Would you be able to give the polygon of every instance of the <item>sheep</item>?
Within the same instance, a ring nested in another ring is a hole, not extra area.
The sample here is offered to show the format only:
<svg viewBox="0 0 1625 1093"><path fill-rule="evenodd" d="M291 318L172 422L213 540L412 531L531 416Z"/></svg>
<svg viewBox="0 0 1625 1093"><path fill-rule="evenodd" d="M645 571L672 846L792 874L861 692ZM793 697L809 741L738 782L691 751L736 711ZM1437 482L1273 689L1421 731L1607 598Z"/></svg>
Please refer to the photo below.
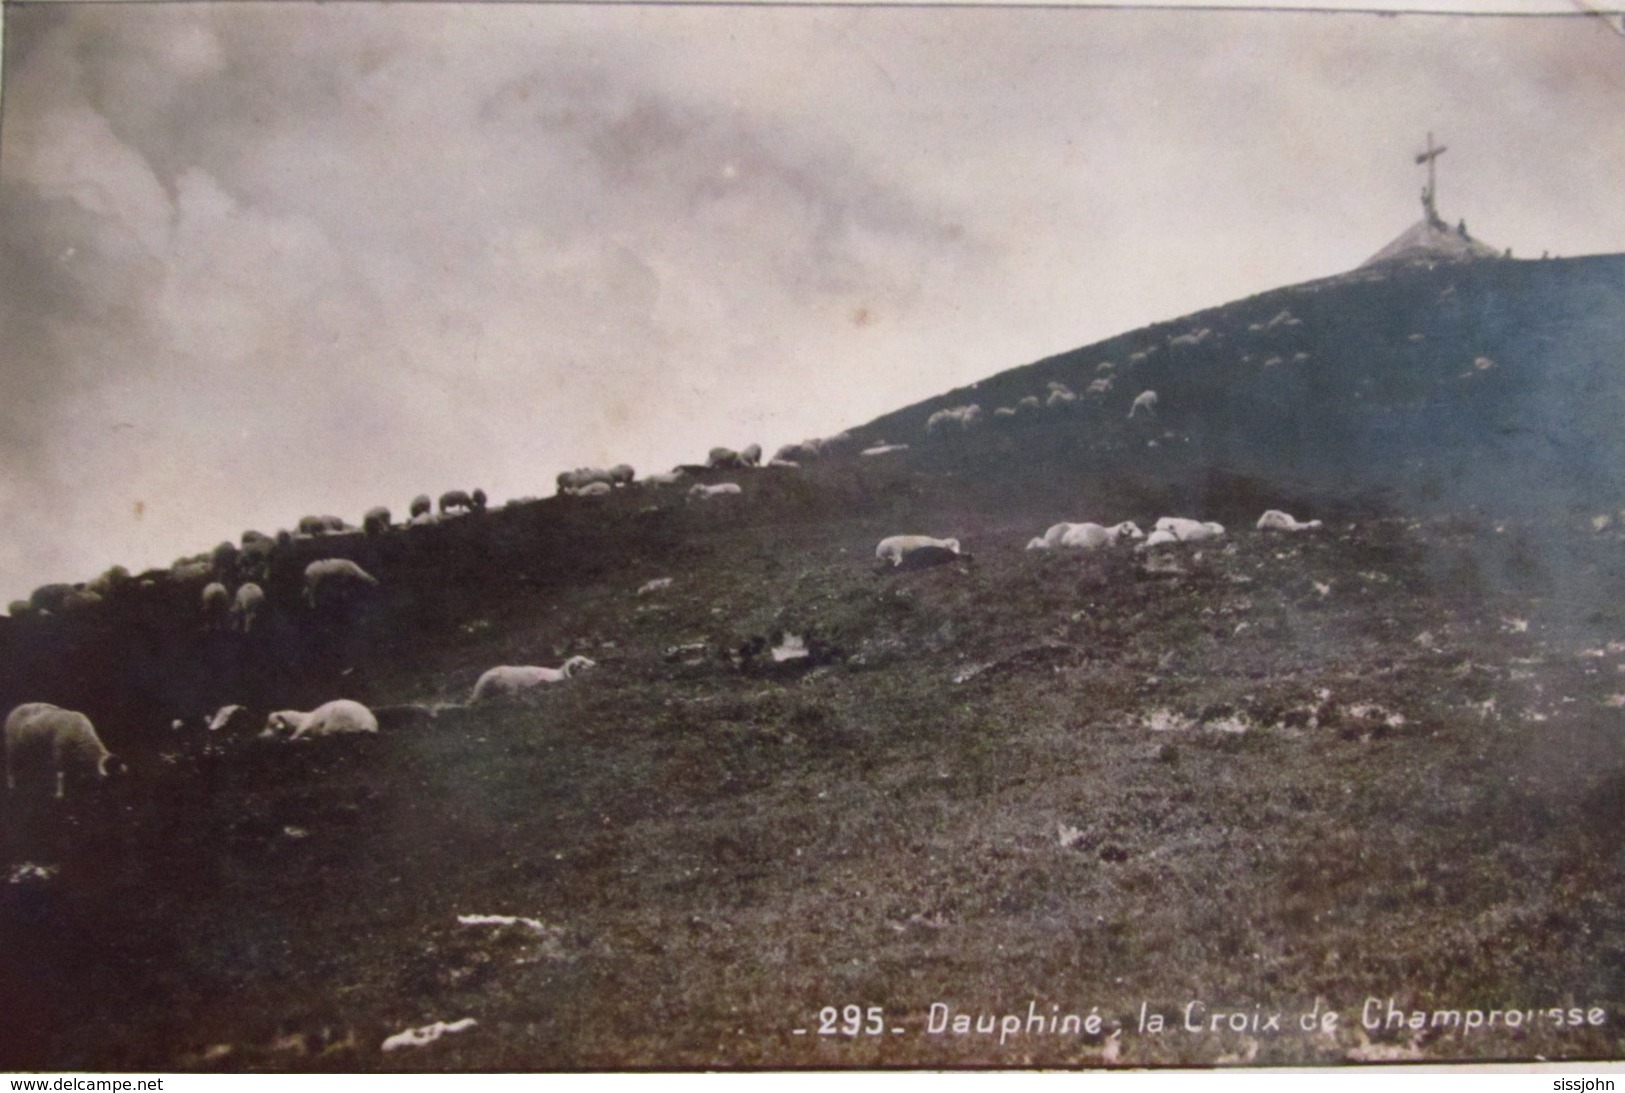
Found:
<svg viewBox="0 0 1625 1093"><path fill-rule="evenodd" d="M30 605L36 612L56 614L61 612L63 604L74 592L73 585L65 583L54 583L38 587L31 594L29 600Z"/></svg>
<svg viewBox="0 0 1625 1093"><path fill-rule="evenodd" d="M1140 545L1138 549L1145 550L1170 543L1180 542L1179 537L1169 530L1157 527Z"/></svg>
<svg viewBox="0 0 1625 1093"><path fill-rule="evenodd" d="M301 535L312 536L324 534L329 529L325 516L308 515L300 518L296 525L296 532Z"/></svg>
<svg viewBox="0 0 1625 1093"><path fill-rule="evenodd" d="M875 553L877 560L890 563L894 568L921 568L942 563L969 556L963 553L958 539L942 539L920 535L899 535L885 538L878 543Z"/></svg>
<svg viewBox="0 0 1625 1093"><path fill-rule="evenodd" d="M556 479L559 495L570 495L579 493L588 486L600 482L612 488L615 483L614 476L611 471L599 468L578 468L572 471L561 472Z"/></svg>
<svg viewBox="0 0 1625 1093"><path fill-rule="evenodd" d="M420 494L413 498L409 506L409 520L432 512L432 502L429 496L425 494Z"/></svg>
<svg viewBox="0 0 1625 1093"><path fill-rule="evenodd" d="M259 584L248 582L239 587L230 608L230 626L232 630L246 634L251 632L254 623L263 609L265 602L265 593Z"/></svg>
<svg viewBox="0 0 1625 1093"><path fill-rule="evenodd" d="M268 579L271 560L277 545L274 539L254 532L255 538L245 538L244 543L239 555L239 575L245 578L260 580Z"/></svg>
<svg viewBox="0 0 1625 1093"><path fill-rule="evenodd" d="M687 496L690 501L702 501L731 496L737 496L742 494L742 489L737 483L725 482L712 485L696 484L689 489Z"/></svg>
<svg viewBox="0 0 1625 1093"><path fill-rule="evenodd" d="M389 508L382 506L378 506L368 510L365 514L363 520L363 531L369 536L378 536L387 532L391 524L391 514Z"/></svg>
<svg viewBox="0 0 1625 1093"><path fill-rule="evenodd" d="M644 484L657 486L678 484L688 476L687 472L679 467L669 472L650 474L643 479Z"/></svg>
<svg viewBox="0 0 1625 1093"><path fill-rule="evenodd" d="M747 467L755 467L759 465L761 460L762 450L760 444L752 443L739 452L741 463Z"/></svg>
<svg viewBox="0 0 1625 1093"><path fill-rule="evenodd" d="M609 482L597 481L589 483L574 490L574 495L584 497L591 497L606 496L613 492L613 488Z"/></svg>
<svg viewBox="0 0 1625 1093"><path fill-rule="evenodd" d="M303 598L308 607L314 609L334 596L345 596L379 586L379 581L349 559L329 558L311 562L305 569Z"/></svg>
<svg viewBox="0 0 1625 1093"><path fill-rule="evenodd" d="M1179 541L1200 541L1222 537L1225 533L1223 526L1215 523L1175 517L1163 517L1156 522L1155 530L1167 532Z"/></svg>
<svg viewBox="0 0 1625 1093"><path fill-rule="evenodd" d="M1158 398L1157 393L1153 390L1146 390L1139 394L1132 402L1128 417L1133 418L1139 410L1144 409L1150 417L1155 415Z"/></svg>
<svg viewBox="0 0 1625 1093"><path fill-rule="evenodd" d="M1091 380L1086 389L1086 395L1103 395L1110 392L1114 385L1114 376L1105 376Z"/></svg>
<svg viewBox="0 0 1625 1093"><path fill-rule="evenodd" d="M1143 539L1145 535L1135 523L1126 521L1108 528L1095 523L1059 523L1050 527L1043 537L1030 541L1027 549L1053 549L1063 547L1091 550L1114 545L1122 538Z"/></svg>
<svg viewBox="0 0 1625 1093"><path fill-rule="evenodd" d="M469 699L471 704L494 698L516 694L543 684L559 682L582 670L595 667L597 663L583 656L574 656L565 661L561 667L556 669L536 666L500 666L489 669L480 676Z"/></svg>
<svg viewBox="0 0 1625 1093"><path fill-rule="evenodd" d="M270 714L260 735L269 738L286 738L289 742L323 736L378 732L377 718L366 706L352 700L338 699L324 704L309 712L290 710L278 711Z"/></svg>
<svg viewBox="0 0 1625 1093"><path fill-rule="evenodd" d="M995 418L1011 418L1016 416L1017 412L1014 407L1003 406L995 409L994 414Z"/></svg>
<svg viewBox="0 0 1625 1093"><path fill-rule="evenodd" d="M926 424L926 433L934 433L943 428L956 427L961 430L969 429L979 422L981 415L981 407L975 403L937 410L928 417Z"/></svg>
<svg viewBox="0 0 1625 1093"><path fill-rule="evenodd" d="M1066 384L1058 381L1049 381L1047 384L1048 394L1044 404L1049 407L1053 407L1076 401L1077 396Z"/></svg>
<svg viewBox="0 0 1625 1093"><path fill-rule="evenodd" d="M420 527L433 525L439 523L440 519L436 514L431 511L426 511L413 516L408 522L408 526L415 527Z"/></svg>
<svg viewBox="0 0 1625 1093"><path fill-rule="evenodd" d="M724 447L715 447L709 450L705 466L712 469L742 469L750 465L745 460L743 453Z"/></svg>
<svg viewBox="0 0 1625 1093"><path fill-rule="evenodd" d="M1181 335L1170 337L1169 346L1192 347L1201 345L1212 333L1211 328L1203 327Z"/></svg>
<svg viewBox="0 0 1625 1093"><path fill-rule="evenodd" d="M481 513L485 512L488 506L488 496L482 488L477 488L470 492L470 506L472 511L476 513Z"/></svg>
<svg viewBox="0 0 1625 1093"><path fill-rule="evenodd" d="M631 465L622 463L609 468L608 472L611 479L611 485L618 488L632 485L635 479L635 470Z"/></svg>
<svg viewBox="0 0 1625 1093"><path fill-rule="evenodd" d="M90 720L84 714L47 703L36 702L20 705L11 711L4 724L7 787L11 792L17 790L19 773L31 764L46 767L44 774L54 773L55 798L63 799L69 776L79 782L115 776L128 770L125 764L104 746Z"/></svg>
<svg viewBox="0 0 1625 1093"><path fill-rule="evenodd" d="M473 502L468 492L463 490L453 490L443 493L439 499L439 512L444 516L454 509L465 512L473 510Z"/></svg>
<svg viewBox="0 0 1625 1093"><path fill-rule="evenodd" d="M86 591L92 592L104 598L118 595L129 588L133 579L125 566L115 565L86 584Z"/></svg>
<svg viewBox="0 0 1625 1093"><path fill-rule="evenodd" d="M782 469L801 469L801 463L794 461L774 458L765 465L769 468Z"/></svg>
<svg viewBox="0 0 1625 1093"><path fill-rule="evenodd" d="M237 573L240 556L240 551L237 545L229 541L221 541L213 550L210 558L214 578L222 582L234 579Z"/></svg>
<svg viewBox="0 0 1625 1093"><path fill-rule="evenodd" d="M1041 404L1040 400L1035 396L1028 395L1018 400L1017 405L1018 410L1036 409L1040 408Z"/></svg>
<svg viewBox="0 0 1625 1093"><path fill-rule="evenodd" d="M1319 519L1301 523L1285 512L1278 510L1268 510L1259 519L1256 526L1261 531L1279 531L1294 532L1317 529L1323 526Z"/></svg>
<svg viewBox="0 0 1625 1093"><path fill-rule="evenodd" d="M874 446L864 449L859 453L861 457L874 457L900 451L908 450L909 445L905 443L897 444L889 444L882 442Z"/></svg>
<svg viewBox="0 0 1625 1093"><path fill-rule="evenodd" d="M225 585L215 581L205 586L201 593L201 608L204 621L204 629L212 631L225 629L228 614L231 604L231 596Z"/></svg>
<svg viewBox="0 0 1625 1093"><path fill-rule="evenodd" d="M13 600L8 604L7 613L10 618L17 619L34 616L37 612L30 602L26 600Z"/></svg>

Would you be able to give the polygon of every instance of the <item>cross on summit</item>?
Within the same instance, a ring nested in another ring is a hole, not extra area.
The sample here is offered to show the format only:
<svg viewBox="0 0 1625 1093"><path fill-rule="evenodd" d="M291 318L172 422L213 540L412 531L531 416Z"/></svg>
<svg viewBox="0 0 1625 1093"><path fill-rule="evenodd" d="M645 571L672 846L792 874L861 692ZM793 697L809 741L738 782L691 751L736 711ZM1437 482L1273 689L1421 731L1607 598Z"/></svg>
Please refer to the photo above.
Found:
<svg viewBox="0 0 1625 1093"><path fill-rule="evenodd" d="M1394 262L1431 265L1441 262L1457 262L1500 257L1502 252L1468 235L1464 219L1454 228L1449 227L1437 210L1436 160L1448 149L1442 145L1435 146L1433 134L1428 132L1426 149L1414 156L1415 165L1427 165L1427 181L1421 193L1424 217L1362 264L1360 268Z"/></svg>

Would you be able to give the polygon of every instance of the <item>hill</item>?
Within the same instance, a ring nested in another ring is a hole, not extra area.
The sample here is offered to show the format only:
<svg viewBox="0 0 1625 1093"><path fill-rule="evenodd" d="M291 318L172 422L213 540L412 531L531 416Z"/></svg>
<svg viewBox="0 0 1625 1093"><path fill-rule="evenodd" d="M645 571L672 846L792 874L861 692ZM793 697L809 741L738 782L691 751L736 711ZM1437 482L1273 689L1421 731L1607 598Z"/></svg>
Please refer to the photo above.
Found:
<svg viewBox="0 0 1625 1093"><path fill-rule="evenodd" d="M1362 274L1285 289L1010 371L854 430L859 441L910 444L886 455L697 476L742 485L736 500L686 505L679 490L637 486L603 498L551 498L387 534L296 541L273 558L267 625L250 635L200 631L193 588L130 582L88 614L6 620L0 631L0 699L56 701L89 712L133 774L60 803L22 792L4 800L0 905L0 1067L89 1069L567 1069L599 1067L1286 1064L1370 1059L1617 1058L1625 1009L1625 884L1612 830L1625 813L1625 627L1613 489L1618 443L1603 425L1616 394L1621 258ZM227 702L302 707L344 695L386 710L380 736L289 745L169 726ZM1056 519L1150 520L1172 512L1225 522L1227 540L1147 552L1041 554L1022 547ZM597 666L538 695L488 707L461 707L478 673L495 664L556 663L573 654ZM298 602L303 563L326 553L349 554L382 579L378 596L318 614ZM960 536L975 558L914 573L876 567L875 541L901 531ZM1326 520L1320 532L1271 537L1250 527L1265 506ZM477 1023L420 1049L380 1050L399 1030L471 1017ZM926 432L934 410L982 404L979 426ZM995 418L1054 380L1080 398ZM768 650L800 635L812 656L777 661ZM1145 388L1160 392L1154 420L1126 411ZM1530 461L1574 472L1543 492Z"/></svg>

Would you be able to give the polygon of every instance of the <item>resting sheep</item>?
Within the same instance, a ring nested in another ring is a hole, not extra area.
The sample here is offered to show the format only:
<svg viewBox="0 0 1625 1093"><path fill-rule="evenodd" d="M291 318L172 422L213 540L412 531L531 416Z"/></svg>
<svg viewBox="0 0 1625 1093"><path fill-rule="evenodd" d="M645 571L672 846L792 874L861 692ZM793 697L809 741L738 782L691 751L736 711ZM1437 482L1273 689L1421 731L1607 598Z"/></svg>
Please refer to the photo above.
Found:
<svg viewBox="0 0 1625 1093"><path fill-rule="evenodd" d="M333 735L378 732L378 723L374 713L360 703L345 698L326 703L309 712L287 710L270 713L261 735L265 737L284 738L290 741Z"/></svg>
<svg viewBox="0 0 1625 1093"><path fill-rule="evenodd" d="M1225 530L1222 525L1211 522L1202 522L1186 518L1165 517L1158 519L1154 530L1166 532L1173 536L1175 540L1183 542L1208 540L1224 536ZM1147 542L1148 546L1157 544Z"/></svg>
<svg viewBox="0 0 1625 1093"><path fill-rule="evenodd" d="M612 489L615 484L615 476L613 471L600 468L578 468L574 470L562 472L556 477L559 495L574 495L583 493L590 486L600 483Z"/></svg>
<svg viewBox="0 0 1625 1093"><path fill-rule="evenodd" d="M1256 526L1261 531L1279 531L1294 532L1317 529L1323 526L1321 521L1317 519L1306 522L1298 521L1288 514L1279 510L1268 510L1259 519Z"/></svg>
<svg viewBox="0 0 1625 1093"><path fill-rule="evenodd" d="M900 535L886 538L880 541L875 552L877 560L888 562L895 568L922 568L968 557L962 551L958 539L942 539L920 535Z"/></svg>
<svg viewBox="0 0 1625 1093"><path fill-rule="evenodd" d="M1115 545L1120 539L1144 539L1144 534L1135 523L1125 521L1109 528L1095 523L1059 523L1050 527L1043 537L1035 538L1029 542L1027 549L1047 550L1061 548L1096 549Z"/></svg>
<svg viewBox="0 0 1625 1093"><path fill-rule="evenodd" d="M379 581L351 560L331 558L311 562L305 569L303 599L312 610L336 597L343 597L359 593L379 585Z"/></svg>
<svg viewBox="0 0 1625 1093"><path fill-rule="evenodd" d="M265 592L257 583L249 582L239 587L230 608L230 623L231 629L245 634L249 633L264 607L265 601Z"/></svg>
<svg viewBox="0 0 1625 1093"><path fill-rule="evenodd" d="M559 682L572 676L579 671L596 666L595 662L583 656L574 656L565 661L561 667L556 669L536 666L499 666L488 670L479 676L469 702L475 703L494 698L512 695L545 684Z"/></svg>
<svg viewBox="0 0 1625 1093"><path fill-rule="evenodd" d="M19 773L32 765L41 769L40 776L50 778L54 773L54 797L64 798L67 781L71 777L78 782L99 779L123 773L127 767L102 744L90 720L83 714L46 703L29 703L14 708L6 719L4 730L8 790L17 790Z"/></svg>
<svg viewBox="0 0 1625 1093"><path fill-rule="evenodd" d="M1133 400L1128 417L1133 418L1143 408L1149 415L1154 415L1158 399L1157 393L1153 390L1145 390Z"/></svg>
<svg viewBox="0 0 1625 1093"><path fill-rule="evenodd" d="M702 501L732 496L742 495L742 490L739 484L728 482L712 485L696 484L689 489L687 496L690 501Z"/></svg>

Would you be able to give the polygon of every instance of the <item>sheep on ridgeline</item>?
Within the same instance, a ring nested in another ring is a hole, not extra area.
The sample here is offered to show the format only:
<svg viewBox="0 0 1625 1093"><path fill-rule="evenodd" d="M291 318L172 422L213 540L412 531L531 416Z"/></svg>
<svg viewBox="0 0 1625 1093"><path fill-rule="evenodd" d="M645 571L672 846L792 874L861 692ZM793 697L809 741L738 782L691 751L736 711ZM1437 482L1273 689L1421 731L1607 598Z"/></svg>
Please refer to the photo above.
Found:
<svg viewBox="0 0 1625 1093"><path fill-rule="evenodd" d="M801 463L832 455L851 443L850 435L844 432L828 438L808 438L797 444L785 444L775 454L773 459Z"/></svg>
<svg viewBox="0 0 1625 1093"><path fill-rule="evenodd" d="M688 477L688 472L678 467L669 472L646 475L642 482L646 485L661 486L679 484Z"/></svg>
<svg viewBox="0 0 1625 1093"><path fill-rule="evenodd" d="M439 513L444 516L455 510L466 513L474 510L474 501L467 491L458 489L445 492L439 497Z"/></svg>
<svg viewBox="0 0 1625 1093"><path fill-rule="evenodd" d="M169 578L172 583L183 586L204 584L212 580L212 567L207 557L198 557L177 559L169 568Z"/></svg>
<svg viewBox="0 0 1625 1093"><path fill-rule="evenodd" d="M1195 347L1200 345L1212 335L1212 329L1203 327L1181 335L1169 337L1169 345L1173 347Z"/></svg>
<svg viewBox="0 0 1625 1093"><path fill-rule="evenodd" d="M1077 396L1066 384L1056 381L1051 381L1047 384L1048 390L1045 405L1051 408L1076 401Z"/></svg>
<svg viewBox="0 0 1625 1093"><path fill-rule="evenodd" d="M705 501L742 495L742 490L739 484L728 482L711 485L696 484L689 489L687 496L688 501Z"/></svg>
<svg viewBox="0 0 1625 1093"><path fill-rule="evenodd" d="M760 462L761 448L756 444L751 444L741 451L737 451L724 447L714 447L709 451L705 465L712 469L744 469L757 466Z"/></svg>
<svg viewBox="0 0 1625 1093"><path fill-rule="evenodd" d="M1259 531L1273 531L1296 532L1322 528L1322 521L1317 519L1304 522L1298 521L1290 515L1280 510L1268 510L1260 518L1256 525Z"/></svg>
<svg viewBox="0 0 1625 1093"><path fill-rule="evenodd" d="M230 625L232 630L246 634L250 633L265 605L265 594L260 585L249 581L238 588L230 609Z"/></svg>
<svg viewBox="0 0 1625 1093"><path fill-rule="evenodd" d="M409 506L408 520L412 520L418 517L431 514L433 505L431 498L425 494L420 494L413 498Z"/></svg>
<svg viewBox="0 0 1625 1093"><path fill-rule="evenodd" d="M1162 517L1155 523L1154 532L1162 532L1172 536L1172 540L1163 539L1158 542L1176 541L1183 542L1202 541L1220 538L1225 535L1225 528L1218 523L1197 521L1192 519L1173 517ZM1159 545L1148 540L1146 546Z"/></svg>
<svg viewBox="0 0 1625 1093"><path fill-rule="evenodd" d="M482 513L486 511L488 506L488 497L484 490L480 488L476 488L470 492L471 511L478 513Z"/></svg>
<svg viewBox="0 0 1625 1093"><path fill-rule="evenodd" d="M594 497L607 496L613 492L613 488L608 482L596 481L582 486L573 491L575 496L586 497Z"/></svg>
<svg viewBox="0 0 1625 1093"><path fill-rule="evenodd" d="M936 410L929 416L926 423L927 434L935 433L940 430L955 429L962 431L970 429L980 421L982 412L977 403Z"/></svg>
<svg viewBox="0 0 1625 1093"><path fill-rule="evenodd" d="M349 559L330 558L311 562L305 569L303 599L308 607L315 609L340 600L361 594L379 586L379 581Z"/></svg>
<svg viewBox="0 0 1625 1093"><path fill-rule="evenodd" d="M368 510L364 515L362 527L365 534L374 537L385 534L391 526L391 514L389 508L382 506L378 506Z"/></svg>
<svg viewBox="0 0 1625 1093"><path fill-rule="evenodd" d="M121 595L131 587L133 580L127 568L116 564L86 584L85 590L96 594L104 599Z"/></svg>
<svg viewBox="0 0 1625 1093"><path fill-rule="evenodd" d="M211 582L203 588L201 595L201 605L203 620L203 628L207 631L216 631L226 629L231 603L231 595L225 585L218 582Z"/></svg>
<svg viewBox="0 0 1625 1093"><path fill-rule="evenodd" d="M579 495L590 486L600 483L613 489L615 477L611 470L599 468L583 468L562 472L556 478L559 495Z"/></svg>
<svg viewBox="0 0 1625 1093"><path fill-rule="evenodd" d="M378 732L378 722L374 713L361 703L345 699L339 699L324 704L309 712L290 710L273 712L268 716L262 736L294 741L324 736Z"/></svg>
<svg viewBox="0 0 1625 1093"><path fill-rule="evenodd" d="M1141 409L1145 410L1148 416L1155 416L1156 408L1158 401L1158 396L1155 390L1146 390L1139 394L1132 402L1128 417L1134 418Z"/></svg>
<svg viewBox="0 0 1625 1093"><path fill-rule="evenodd" d="M1072 523L1063 522L1051 526L1042 537L1033 538L1027 545L1027 550L1049 550L1067 548L1092 550L1116 545L1121 539L1138 540L1144 539L1145 535L1137 525L1132 522L1126 521L1109 527L1090 522Z"/></svg>
<svg viewBox="0 0 1625 1093"><path fill-rule="evenodd" d="M611 479L611 485L617 488L631 486L635 480L635 470L631 465L622 463L611 467L608 471Z"/></svg>
<svg viewBox="0 0 1625 1093"><path fill-rule="evenodd" d="M237 545L229 541L221 541L213 550L210 557L212 574L215 580L228 583L237 577L241 552Z"/></svg>
<svg viewBox="0 0 1625 1093"><path fill-rule="evenodd" d="M341 517L334 515L309 515L301 518L296 526L297 534L309 537L342 533L350 530Z"/></svg>
<svg viewBox="0 0 1625 1093"><path fill-rule="evenodd" d="M882 562L889 562L893 568L919 569L971 557L962 551L958 539L943 539L920 535L899 535L885 538L876 546L875 557Z"/></svg>
<svg viewBox="0 0 1625 1093"><path fill-rule="evenodd" d="M27 703L12 710L4 724L7 790L17 791L19 778L35 778L45 785L54 784L54 797L64 798L68 781L87 782L123 773L127 766L104 746L91 722L84 714L64 709L49 703Z"/></svg>
<svg viewBox="0 0 1625 1093"><path fill-rule="evenodd" d="M276 540L257 531L248 531L243 533L242 542L238 561L239 575L249 580L266 580L269 576L271 559L276 548Z"/></svg>
<svg viewBox="0 0 1625 1093"><path fill-rule="evenodd" d="M475 685L470 700L471 704L516 694L544 684L560 682L585 669L596 667L595 662L583 656L573 656L558 669L535 666L500 666L489 669L481 675Z"/></svg>

